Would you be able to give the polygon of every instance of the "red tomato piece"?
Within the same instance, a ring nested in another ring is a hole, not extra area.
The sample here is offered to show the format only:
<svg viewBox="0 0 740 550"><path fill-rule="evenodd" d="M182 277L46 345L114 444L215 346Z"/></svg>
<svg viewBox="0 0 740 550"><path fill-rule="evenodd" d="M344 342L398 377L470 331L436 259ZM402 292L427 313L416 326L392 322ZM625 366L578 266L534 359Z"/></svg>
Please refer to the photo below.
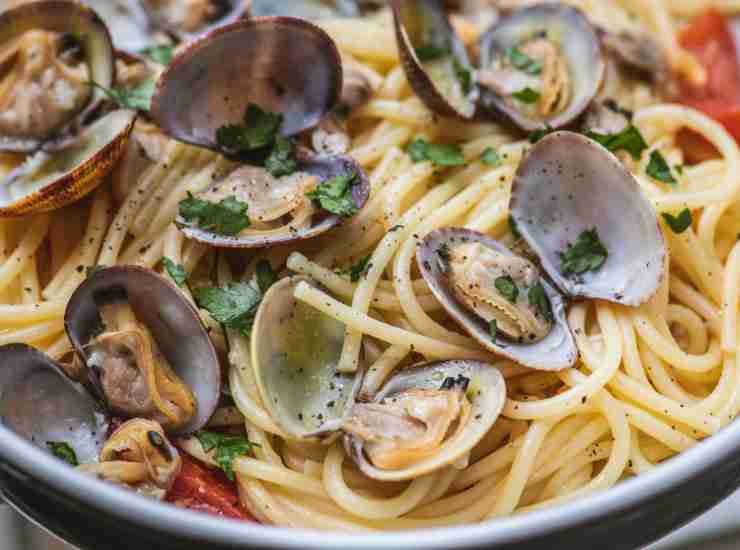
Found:
<svg viewBox="0 0 740 550"><path fill-rule="evenodd" d="M244 509L240 501L236 485L219 472L211 470L195 461L184 453L181 453L182 459L182 469L167 497L167 501L189 509L240 520L255 521Z"/></svg>

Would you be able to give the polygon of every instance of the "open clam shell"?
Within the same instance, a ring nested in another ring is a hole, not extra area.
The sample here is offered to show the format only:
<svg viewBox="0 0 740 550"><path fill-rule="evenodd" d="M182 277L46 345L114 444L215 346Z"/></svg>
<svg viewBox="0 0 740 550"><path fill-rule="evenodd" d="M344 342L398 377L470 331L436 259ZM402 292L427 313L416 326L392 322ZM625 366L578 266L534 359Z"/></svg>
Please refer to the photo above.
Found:
<svg viewBox="0 0 740 550"><path fill-rule="evenodd" d="M481 72L495 67L508 57L513 48L519 48L528 42L541 38L557 46L564 62L567 77L565 88L569 97L565 106L547 115L524 110L522 105L509 93L503 93L504 81L493 87L480 84L480 108L490 116L497 117L503 115L525 132L547 127L558 129L572 122L586 109L598 92L605 73L605 65L597 32L585 16L577 9L557 3L546 3L520 10L499 20L480 40ZM518 71L521 78L527 78L526 72ZM503 72L492 72L503 80ZM522 88L527 89L527 81L523 79ZM544 68L539 76L546 77Z"/></svg>
<svg viewBox="0 0 740 550"><path fill-rule="evenodd" d="M105 304L120 301L128 302L139 321L146 326L173 370L190 389L196 398L196 412L189 422L171 433L191 433L203 427L213 413L220 397L221 371L217 354L196 310L177 287L151 270L133 266L118 266L103 269L92 275L81 284L72 296L65 312L65 328L75 350L78 355L88 367L88 389L101 400L105 400L98 374L90 367L89 345L103 328L99 309Z"/></svg>
<svg viewBox="0 0 740 550"><path fill-rule="evenodd" d="M67 443L74 451L80 462L95 462L108 434L108 415L82 386L68 378L59 364L39 350L23 344L11 344L0 347L0 422L18 434L45 450L48 443Z"/></svg>
<svg viewBox="0 0 740 550"><path fill-rule="evenodd" d="M52 153L40 151L29 157L0 183L0 217L13 217L55 210L78 200L96 188L113 168L125 150L129 135L135 123L136 113L128 110L118 110L105 115L83 130L71 146Z"/></svg>
<svg viewBox="0 0 740 550"><path fill-rule="evenodd" d="M0 46L6 46L28 31L39 30L71 35L76 39L82 50L88 69L90 80L104 87L110 88L115 78L115 64L112 40L107 28L100 17L91 9L75 2L61 2L57 0L41 0L27 3L0 13ZM29 152L35 151L45 142L65 131L65 126L85 117L85 113L90 112L105 98L104 91L94 87L86 104L81 104L79 110L71 113L61 126L50 128L48 135L42 138L20 135L0 135L0 151Z"/></svg>
<svg viewBox="0 0 740 550"><path fill-rule="evenodd" d="M178 218L177 223L187 237L216 247L229 248L257 248L271 246L315 237L327 231L341 223L343 218L322 210L313 215L310 227L291 230L279 234L235 236L221 235L197 227L186 222L182 218ZM355 160L349 157L329 157L314 156L299 161L298 170L316 176L320 182L339 176L348 176L354 174L358 183L352 188L352 196L357 208L361 209L369 199L370 184L366 174Z"/></svg>
<svg viewBox="0 0 740 550"><path fill-rule="evenodd" d="M513 182L510 210L519 232L539 258L543 268L558 287L569 296L601 299L635 307L646 301L655 293L664 274L665 243L654 209L642 192L637 181L616 157L602 146L582 135L570 132L556 132L544 138L534 145L520 165ZM594 229L608 253L607 261L596 271L589 271L579 275L564 275L561 270L562 254L582 233Z"/></svg>
<svg viewBox="0 0 740 550"><path fill-rule="evenodd" d="M455 384L462 382L466 386L463 390L471 406L466 425L459 427L438 447L437 452L401 469L392 470L380 469L373 465L366 455L364 441L349 432L344 437L345 449L363 473L371 478L383 481L400 481L414 479L447 466L466 456L494 425L502 410L506 400L506 386L504 378L498 369L489 364L469 361L443 361L404 369L392 377L374 398L373 403L392 402L395 397L410 390L444 390L449 380ZM452 386L449 391L458 391Z"/></svg>
<svg viewBox="0 0 740 550"><path fill-rule="evenodd" d="M341 60L335 44L325 32L305 20L287 17L254 17L215 29L186 47L175 57L160 79L152 102L151 117L169 136L184 142L218 151L223 149L217 144L216 133L219 128L232 124L242 124L247 104L256 104L266 110L284 115L281 130L284 136L291 136L316 125L338 102L342 87Z"/></svg>
<svg viewBox="0 0 740 550"><path fill-rule="evenodd" d="M157 30L138 0L83 0L84 3L95 9L109 28L115 30L113 38L114 44L117 49L131 53L140 51L157 44L158 40L156 35Z"/></svg>
<svg viewBox="0 0 740 550"><path fill-rule="evenodd" d="M304 281L313 284L307 277L294 276L284 279L273 285L265 295L257 312L252 331L251 344L252 365L262 400L273 419L289 437L297 439L327 438L340 429L345 416L354 401L362 382L363 372L360 368L355 374L338 373L337 366L344 340L344 325L295 299L293 293L297 284Z"/></svg>
<svg viewBox="0 0 740 550"><path fill-rule="evenodd" d="M511 359L523 365L540 370L559 370L573 366L578 356L577 348L572 334L567 324L564 300L557 290L544 278L539 279L550 305L553 322L549 333L542 339L536 342L521 342L509 339L500 333L493 339L489 324L460 302L448 281L446 273L447 267L443 252L458 244L479 243L495 251L508 256L515 256L512 252L492 238L474 231L457 228L438 229L431 233L418 245L417 258L420 271L432 292L446 310L458 324L485 348L497 354Z"/></svg>
<svg viewBox="0 0 740 550"><path fill-rule="evenodd" d="M439 0L391 0L390 5L393 11L396 36L401 61L408 80L416 95L433 111L442 116L471 119L475 112L478 92L472 77L472 69L465 47L453 29Z"/></svg>
<svg viewBox="0 0 740 550"><path fill-rule="evenodd" d="M209 7L210 13L188 13L180 4L182 0L170 0L166 3L159 0L138 0L143 9L155 25L165 30L179 40L185 42L193 39L218 27L232 23L245 16L248 12L251 0L211 0ZM196 16L203 18L199 21Z"/></svg>

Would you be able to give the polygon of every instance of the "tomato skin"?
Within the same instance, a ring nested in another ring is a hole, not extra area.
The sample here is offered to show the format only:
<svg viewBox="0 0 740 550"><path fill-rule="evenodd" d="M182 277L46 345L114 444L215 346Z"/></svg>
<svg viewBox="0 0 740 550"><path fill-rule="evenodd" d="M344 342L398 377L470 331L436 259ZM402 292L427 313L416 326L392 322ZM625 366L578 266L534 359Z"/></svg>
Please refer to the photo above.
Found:
<svg viewBox="0 0 740 550"><path fill-rule="evenodd" d="M707 72L707 82L701 86L696 86L685 80L680 81L679 102L701 111L721 123L736 140L740 142L740 67L734 40L726 18L715 10L711 9L694 19L686 29L681 32L679 39L680 45L695 56ZM713 147L696 134L689 133L687 138L685 133L681 141L696 146L696 157L705 158L713 152Z"/></svg>
<svg viewBox="0 0 740 550"><path fill-rule="evenodd" d="M236 485L218 472L211 470L195 461L184 453L181 453L182 461L182 469L173 486L166 497L167 501L192 510L230 518L248 521L255 521L253 517L245 511L240 502Z"/></svg>

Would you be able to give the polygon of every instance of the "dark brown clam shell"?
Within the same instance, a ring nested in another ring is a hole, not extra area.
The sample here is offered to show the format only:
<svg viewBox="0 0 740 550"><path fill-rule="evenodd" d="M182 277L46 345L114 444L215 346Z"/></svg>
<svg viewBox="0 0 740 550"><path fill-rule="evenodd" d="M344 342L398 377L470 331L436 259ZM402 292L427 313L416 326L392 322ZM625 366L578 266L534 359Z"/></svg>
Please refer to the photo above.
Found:
<svg viewBox="0 0 740 550"><path fill-rule="evenodd" d="M440 51L447 49L454 62L463 70L469 71L472 79L472 69L465 47L453 29L439 0L391 0L390 5L393 11L396 37L401 62L410 85L416 94L429 109L442 116L469 119L475 114L475 103L478 93L475 84L470 81L470 90L464 93L457 104L453 104L449 95L445 93L441 85L426 69L417 52L417 48L424 46L432 46ZM428 35L434 44L418 44L416 34L412 32L412 27L424 26L419 32ZM416 21L409 21L407 17L416 17Z"/></svg>
<svg viewBox="0 0 740 550"><path fill-rule="evenodd" d="M24 344L11 344L0 347L0 423L47 451L47 443L67 443L81 462L95 462L108 434L109 419L107 413L80 384L70 379L59 364L41 351Z"/></svg>
<svg viewBox="0 0 740 550"><path fill-rule="evenodd" d="M251 102L266 110L283 115L282 134L291 136L316 125L338 102L342 87L341 59L335 44L325 32L305 20L287 17L256 17L217 28L185 47L173 60L160 79L152 103L151 116L166 134L178 140L217 151L222 151L216 140L216 131L226 125L243 123L244 110Z"/></svg>
<svg viewBox="0 0 740 550"><path fill-rule="evenodd" d="M87 364L88 359L87 346L103 327L98 310L100 304L123 300L130 304L140 322L146 325L175 372L192 390L197 400L197 411L191 422L172 433L192 433L203 427L214 412L220 398L221 374L219 359L197 311L177 287L153 271L135 266L118 266L103 269L93 274L81 284L72 296L65 312L65 327L68 336L78 356ZM94 369L89 369L88 389L103 402L103 395Z"/></svg>
<svg viewBox="0 0 740 550"><path fill-rule="evenodd" d="M521 235L538 257L543 268L558 287L569 296L601 299L635 307L646 301L656 292L664 273L664 261L667 251L655 210L643 193L637 180L612 153L591 139L572 132L555 132L536 143L521 163L513 181L510 207L511 215ZM608 254L606 261L596 272L590 271L580 275L564 275L561 271L561 254L571 244L575 243L582 231L595 229Z"/></svg>
<svg viewBox="0 0 740 550"><path fill-rule="evenodd" d="M341 223L344 218L324 211L316 215L311 227L307 229L299 229L284 235L276 236L252 236L244 237L221 235L196 227L179 217L177 223L187 237L216 247L227 248L260 248L313 238L327 231ZM356 174L360 182L352 188L353 198L358 209L363 208L369 198L370 188L370 183L366 174L355 160L347 156L333 157L313 156L313 157L299 161L298 170L317 176L322 182L335 177Z"/></svg>
<svg viewBox="0 0 740 550"><path fill-rule="evenodd" d="M554 321L550 333L542 340L532 343L513 341L500 334L493 338L490 332L489 324L465 307L455 296L453 290L447 282L445 261L439 251L452 244L476 242L503 254L514 255L506 247L486 235L470 230L458 228L444 228L431 232L417 247L417 259L420 271L432 292L452 318L469 334L485 348L497 354L511 359L525 366L541 370L560 370L574 366L578 356L576 345L565 316L565 303L558 291L543 277L540 281L549 300Z"/></svg>
<svg viewBox="0 0 740 550"><path fill-rule="evenodd" d="M110 88L115 80L115 66L113 45L109 31L101 18L91 9L75 2L63 2L56 0L40 0L35 2L25 3L6 11L0 12L0 44L8 44L16 37L32 30L42 30L60 33L69 33L78 39L88 64L91 80L103 87ZM43 140L19 136L0 136L0 151L24 152L28 153L37 150L43 143L68 132L68 128L62 127L51 129L51 134ZM64 124L69 127L74 127L78 121L85 119L87 113L94 111L102 100L106 97L103 91L96 87L92 92L89 102L85 105Z"/></svg>
<svg viewBox="0 0 740 550"><path fill-rule="evenodd" d="M568 107L548 118L532 119L522 112L506 98L502 97L493 90L480 85L480 106L482 113L495 119L504 116L520 129L529 132L542 128L558 129L571 123L586 110L600 88L605 72L605 64L598 34L587 18L577 9L557 3L544 3L520 10L499 20L492 28L481 37L480 52L482 69L492 66L509 48L518 46L523 41L543 31L555 34L560 42L561 51L568 62L572 91L572 96Z"/></svg>

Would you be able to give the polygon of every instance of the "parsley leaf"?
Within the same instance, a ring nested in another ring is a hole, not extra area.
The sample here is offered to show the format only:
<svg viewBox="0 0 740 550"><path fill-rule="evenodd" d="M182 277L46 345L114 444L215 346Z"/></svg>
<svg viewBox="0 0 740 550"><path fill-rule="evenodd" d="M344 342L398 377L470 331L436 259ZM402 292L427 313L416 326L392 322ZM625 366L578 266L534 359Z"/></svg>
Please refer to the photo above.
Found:
<svg viewBox="0 0 740 550"><path fill-rule="evenodd" d="M216 142L223 147L238 152L246 152L272 145L276 138L283 120L283 116L263 110L255 104L249 104L244 115L244 124L235 124L223 126L216 131Z"/></svg>
<svg viewBox="0 0 740 550"><path fill-rule="evenodd" d="M356 172L348 175L340 175L320 183L315 190L306 194L307 197L312 200L323 209L337 215L344 217L350 217L356 213L358 209L352 194L352 188L359 183Z"/></svg>
<svg viewBox="0 0 740 550"><path fill-rule="evenodd" d="M540 75L543 67L542 62L536 61L524 53L517 47L510 47L505 50L504 54L508 57L514 67L519 70L531 75Z"/></svg>
<svg viewBox="0 0 740 550"><path fill-rule="evenodd" d="M528 137L529 142L532 144L536 143L547 135L555 131L555 129L548 125L546 127L535 130L530 133Z"/></svg>
<svg viewBox="0 0 740 550"><path fill-rule="evenodd" d="M620 133L603 134L591 131L584 132L586 136L602 145L611 152L615 152L620 150L624 150L628 152L634 160L639 160L642 153L648 146L638 129L634 125L630 125Z"/></svg>
<svg viewBox="0 0 740 550"><path fill-rule="evenodd" d="M415 48L415 52L419 60L422 62L436 60L451 54L449 47L443 47L432 44L427 44Z"/></svg>
<svg viewBox="0 0 740 550"><path fill-rule="evenodd" d="M495 167L501 165L501 158L497 151L491 147L487 147L484 151L481 156L481 161L486 165Z"/></svg>
<svg viewBox="0 0 740 550"><path fill-rule="evenodd" d="M560 254L561 258L561 270L563 274L582 274L589 271L596 271L602 267L608 256L608 252L599 239L596 229L583 231L578 237L575 243L568 244L567 249Z"/></svg>
<svg viewBox="0 0 740 550"><path fill-rule="evenodd" d="M259 445L249 441L245 436L224 434L202 430L196 433L195 436L199 441L204 451L208 453L215 450L214 458L216 462L230 480L235 480L235 475L233 469L233 462L235 458L245 455L252 451L254 447L259 447Z"/></svg>
<svg viewBox="0 0 740 550"><path fill-rule="evenodd" d="M420 138L418 138L406 146L406 151L414 162L418 162L429 161L440 166L460 166L465 164L465 160L461 148L457 145L436 144L430 143Z"/></svg>
<svg viewBox="0 0 740 550"><path fill-rule="evenodd" d="M473 87L473 76L471 70L467 67L466 67L455 58L453 61L453 67L455 74L457 78L461 84L463 91L466 95L470 93Z"/></svg>
<svg viewBox="0 0 740 550"><path fill-rule="evenodd" d="M167 272L172 279L178 286L182 287L188 279L188 275L184 267L180 264L175 264L171 259L167 257L163 257L162 262Z"/></svg>
<svg viewBox="0 0 740 550"><path fill-rule="evenodd" d="M538 282L528 290L528 300L530 305L534 306L543 318L551 320L552 316L551 305L541 282Z"/></svg>
<svg viewBox="0 0 740 550"><path fill-rule="evenodd" d="M495 318L489 322L489 332L492 339L494 342L496 339L498 330L497 326L497 322Z"/></svg>
<svg viewBox="0 0 740 550"><path fill-rule="evenodd" d="M174 55L175 46L167 45L157 45L141 50L139 53L147 57L160 65L169 65Z"/></svg>
<svg viewBox="0 0 740 550"><path fill-rule="evenodd" d="M247 337L250 333L256 311L262 297L261 293L253 287L244 283L230 283L223 287L203 287L195 289L193 293L195 300L199 307L209 312L214 319L228 328L237 330Z"/></svg>
<svg viewBox="0 0 740 550"><path fill-rule="evenodd" d="M274 283L277 282L278 278L277 274L273 270L269 260L263 259L256 264L256 276L258 287L264 295Z"/></svg>
<svg viewBox="0 0 740 550"><path fill-rule="evenodd" d="M145 111L149 111L151 107L151 100L156 88L156 82L152 79L148 79L133 88L107 88L91 81L91 85L100 89L111 99L117 103L121 108Z"/></svg>
<svg viewBox="0 0 740 550"><path fill-rule="evenodd" d="M66 462L73 467L77 467L79 463L75 452L69 444L65 442L52 442L50 441L46 443L47 447L52 453L56 457Z"/></svg>
<svg viewBox="0 0 740 550"><path fill-rule="evenodd" d="M358 282L360 278L364 276L367 271L369 267L369 262L372 255L367 255L359 260L348 269L339 271L339 275L349 275L351 282Z"/></svg>
<svg viewBox="0 0 740 550"><path fill-rule="evenodd" d="M649 163L646 169L647 175L656 180L673 185L677 185L677 181L671 172L670 168L660 151L654 150L651 154Z"/></svg>
<svg viewBox="0 0 740 550"><path fill-rule="evenodd" d="M291 141L279 135L275 141L274 147L265 161L264 166L267 171L277 178L293 174L297 168L297 164L293 156L293 146Z"/></svg>
<svg viewBox="0 0 740 550"><path fill-rule="evenodd" d="M188 222L195 221L200 228L212 231L217 234L228 235L236 235L251 225L247 213L248 205L238 200L233 195L215 203L199 199L188 192L188 197L179 203L179 215Z"/></svg>
<svg viewBox="0 0 740 550"><path fill-rule="evenodd" d="M669 213L662 213L662 216L673 232L677 234L681 234L687 230L692 225L693 221L692 215L690 210L687 208L683 210L676 216Z"/></svg>
<svg viewBox="0 0 740 550"><path fill-rule="evenodd" d="M495 279L495 286L499 293L512 303L516 302L519 292L518 288L510 276L502 276Z"/></svg>
<svg viewBox="0 0 740 550"><path fill-rule="evenodd" d="M518 91L511 94L513 98L523 103L528 104L533 104L539 101L541 94L537 91L529 87L523 89Z"/></svg>

